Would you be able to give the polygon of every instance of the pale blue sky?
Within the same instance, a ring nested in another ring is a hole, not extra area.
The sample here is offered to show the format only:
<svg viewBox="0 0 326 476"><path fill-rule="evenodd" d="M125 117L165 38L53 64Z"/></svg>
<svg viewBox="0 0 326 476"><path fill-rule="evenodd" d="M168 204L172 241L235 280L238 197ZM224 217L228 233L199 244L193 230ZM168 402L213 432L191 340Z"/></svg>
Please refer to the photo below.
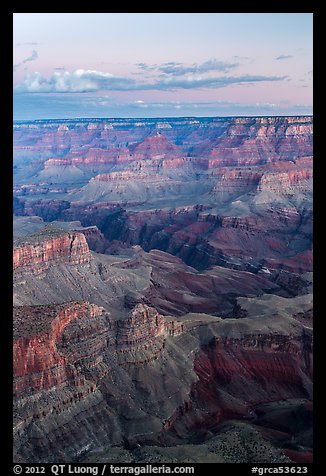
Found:
<svg viewBox="0 0 326 476"><path fill-rule="evenodd" d="M14 118L102 116L129 117L191 115L242 115L305 114L312 113L312 14L236 13L224 14L182 13L178 14L158 13L65 14L47 13L15 13L14 18Z"/></svg>

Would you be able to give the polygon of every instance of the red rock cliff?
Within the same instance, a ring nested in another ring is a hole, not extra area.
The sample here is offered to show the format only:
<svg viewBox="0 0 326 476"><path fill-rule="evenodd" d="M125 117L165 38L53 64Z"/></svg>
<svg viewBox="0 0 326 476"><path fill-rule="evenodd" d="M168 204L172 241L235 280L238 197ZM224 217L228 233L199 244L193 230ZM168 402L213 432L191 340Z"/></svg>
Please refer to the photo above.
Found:
<svg viewBox="0 0 326 476"><path fill-rule="evenodd" d="M89 263L90 259L90 252L84 234L79 232L64 232L56 230L51 227L45 227L42 231L27 238L17 241L13 251L13 270L17 272L30 272L34 274L45 270L54 262L61 262L73 264Z"/></svg>
<svg viewBox="0 0 326 476"><path fill-rule="evenodd" d="M166 422L164 428L168 430L183 432L186 425L187 430L206 427L211 428L227 419L240 418L248 418L249 411L256 405L264 402L295 398L311 398L312 392L312 333L310 329L302 330L302 333L295 331L295 335L285 335L281 332L267 334L254 331L250 334L240 333L234 336L230 326L226 333L217 331L218 335L211 339L209 343L202 345L194 360L194 368L199 380L192 386L190 400L176 410Z"/></svg>
<svg viewBox="0 0 326 476"><path fill-rule="evenodd" d="M102 314L104 310L98 306L84 302L74 302L61 305L15 307L13 316L14 336L13 359L14 395L27 395L41 389L45 389L68 383L72 385L82 385L85 379L79 374L74 366L74 362L69 359L57 349L57 343L65 329L72 321L87 316L94 319Z"/></svg>

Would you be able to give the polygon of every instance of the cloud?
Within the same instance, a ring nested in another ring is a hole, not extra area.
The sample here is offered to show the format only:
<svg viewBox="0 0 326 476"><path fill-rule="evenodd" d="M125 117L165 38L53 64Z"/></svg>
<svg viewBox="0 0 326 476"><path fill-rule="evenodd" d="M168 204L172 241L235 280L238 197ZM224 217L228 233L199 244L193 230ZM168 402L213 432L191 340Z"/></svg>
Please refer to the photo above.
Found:
<svg viewBox="0 0 326 476"><path fill-rule="evenodd" d="M291 55L280 55L274 58L276 60L283 60L293 58L293 56Z"/></svg>
<svg viewBox="0 0 326 476"><path fill-rule="evenodd" d="M102 90L130 90L135 89L135 80L128 78L115 76L109 73L105 73L96 71L79 69L71 73L67 71L56 70L49 79L43 77L40 73L36 72L26 76L23 84L19 85L15 88L16 92L43 93L79 93L94 92Z"/></svg>
<svg viewBox="0 0 326 476"><path fill-rule="evenodd" d="M212 71L216 71L225 72L239 65L239 63L231 63L214 59L212 59L207 61L200 64L194 64L190 66L186 66L177 63L173 64L165 64L158 69L164 73L176 75L182 75L190 73L197 74L204 73Z"/></svg>
<svg viewBox="0 0 326 476"><path fill-rule="evenodd" d="M24 83L15 87L15 92L42 93L82 93L102 91L106 90L117 91L152 90L172 91L182 89L198 89L207 88L211 89L222 88L232 84L254 83L268 81L281 81L287 78L287 76L271 76L253 75L235 76L203 77L194 75L190 76L169 76L165 78L155 79L150 82L138 81L134 79L91 70L86 70L80 69L72 72L56 70L48 80L37 72L25 76Z"/></svg>
<svg viewBox="0 0 326 476"><path fill-rule="evenodd" d="M157 70L159 66L156 64L152 64L152 65L144 63L138 63L135 65L142 69L148 71L152 71Z"/></svg>
<svg viewBox="0 0 326 476"><path fill-rule="evenodd" d="M195 77L197 76L183 78L177 77L170 77L159 81L151 88L156 89L165 90L188 89L193 89L206 88L213 89L222 88L232 84L254 83L258 82L275 81L281 81L287 78L287 76L273 76L251 75L246 75L242 76L233 76L211 77Z"/></svg>
<svg viewBox="0 0 326 476"><path fill-rule="evenodd" d="M181 76L189 73L194 74L199 74L214 71L226 72L235 67L239 65L239 63L233 63L222 61L215 59L211 59L199 64L195 63L191 65L187 66L182 63L178 62L170 62L164 63L160 65L154 64L138 63L137 66L147 71L157 71L169 75Z"/></svg>
<svg viewBox="0 0 326 476"><path fill-rule="evenodd" d="M247 56L242 56L235 55L232 57L236 59L240 59L247 60L251 58Z"/></svg>
<svg viewBox="0 0 326 476"><path fill-rule="evenodd" d="M13 70L16 71L19 67L28 62L37 60L38 58L38 54L36 50L33 50L30 56L26 58L20 62L16 64L13 65Z"/></svg>

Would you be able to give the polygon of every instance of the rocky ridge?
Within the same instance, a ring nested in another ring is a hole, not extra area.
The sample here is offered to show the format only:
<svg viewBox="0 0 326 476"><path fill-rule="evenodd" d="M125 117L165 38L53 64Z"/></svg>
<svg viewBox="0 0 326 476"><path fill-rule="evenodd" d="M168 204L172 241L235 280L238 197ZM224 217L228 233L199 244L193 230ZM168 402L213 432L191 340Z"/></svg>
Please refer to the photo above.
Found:
<svg viewBox="0 0 326 476"><path fill-rule="evenodd" d="M33 273L38 273L48 268L53 261L61 261L73 265L85 263L89 263L90 259L89 250L84 234L76 232L71 233L67 233L48 224L45 230L40 231L33 235L30 235L28 239L21 239L16 241L16 245L13 254L13 270L24 272L28 270Z"/></svg>
<svg viewBox="0 0 326 476"><path fill-rule="evenodd" d="M131 446L148 442L166 445L183 441L199 427L214 434L223 422L248 416L254 407L272 399L311 398L311 365L312 337L309 327L293 317L275 316L270 321L261 316L239 319L214 317L208 314L188 313L177 316L160 314L153 306L128 299L128 307L118 313L107 301L106 307L81 300L49 305L32 305L34 297L30 295L31 304L14 308L14 423L15 461L76 461L84 452L103 451L110 445ZM153 274L153 267L170 268L162 251L150 258L152 282L159 286L159 275ZM49 253L49 267L44 270L43 282L56 267L61 274L68 263L62 262L60 253L55 258ZM111 260L113 268L121 267L129 274L136 265L135 256L125 260L117 258ZM48 230L46 226L42 232L20 239L30 244L42 240L46 243ZM99 280L113 279L112 273L106 273L103 268L89 268L99 275ZM78 289L77 283L81 278L81 267L70 289ZM91 267L96 255L90 254L92 260L86 266ZM20 271L18 267L14 272L20 282ZM28 269L31 263L20 263ZM46 288L43 284L43 296Z"/></svg>

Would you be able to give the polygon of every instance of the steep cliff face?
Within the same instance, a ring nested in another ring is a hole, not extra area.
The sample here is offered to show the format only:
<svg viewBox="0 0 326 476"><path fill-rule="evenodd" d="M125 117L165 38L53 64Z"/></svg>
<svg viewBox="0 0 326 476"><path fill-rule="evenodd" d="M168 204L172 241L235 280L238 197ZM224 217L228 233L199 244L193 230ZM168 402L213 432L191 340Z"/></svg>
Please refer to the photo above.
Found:
<svg viewBox="0 0 326 476"><path fill-rule="evenodd" d="M64 210L70 208L70 202L65 200L36 200L31 203L20 200L15 197L14 202L14 211L15 215L19 216L30 215L34 215L42 217L46 221L51 221L55 220L60 219Z"/></svg>
<svg viewBox="0 0 326 476"><path fill-rule="evenodd" d="M29 272L33 274L39 273L47 269L54 262L58 262L69 263L73 265L85 263L89 263L90 259L89 249L85 237L82 233L74 232L65 233L61 230L56 229L50 225L34 235L31 235L27 238L17 239L13 254L13 270L20 272Z"/></svg>
<svg viewBox="0 0 326 476"><path fill-rule="evenodd" d="M189 265L201 270L213 265L218 265L242 269L255 272L268 261L276 264L272 267L277 269L277 262L282 269L281 263L290 260L298 260L302 253L311 257L312 232L311 228L312 218L312 210L303 208L299 210L293 207L269 207L258 214L242 214L242 216L224 216L215 211L206 210L200 207L186 207L167 211L163 210L128 212L119 213L98 223L104 234L108 240L117 239L121 242L136 245L140 244L146 251L153 249L159 249L180 257ZM302 261L302 270L311 271L311 263L310 259ZM250 262L246 259L252 258Z"/></svg>
<svg viewBox="0 0 326 476"><path fill-rule="evenodd" d="M275 316L274 329L267 333L257 328L253 320L242 319L240 324L226 320L219 325L209 327L214 335L207 343L202 343L194 361L194 369L199 380L191 386L190 398L165 422L165 429L181 437L191 431L205 428L213 432L224 420L241 419L255 420L255 408L264 402L300 398L312 399L312 334L311 329L294 330L289 321L288 333L283 331L286 320L280 316ZM250 334L246 333L250 327Z"/></svg>
<svg viewBox="0 0 326 476"><path fill-rule="evenodd" d="M95 254L87 267L81 267L53 259L43 277L30 275L28 282L41 281L41 295L46 297L51 287L58 292L59 274L51 274L56 269L64 276L64 266L70 267L65 286L84 296L93 285L99 290L102 283L105 308L82 300L53 305L19 306L14 308L14 435L15 457L16 461L76 461L82 452L107 450L108 446L187 441L194 430L200 429L215 434L223 421L246 418L261 403L283 399L311 398L312 343L308 320L297 316L299 309L310 309L309 304L283 299L285 308L293 310L288 314L279 313L268 318L269 312L255 314L248 305L257 306L253 300L240 305L252 316L239 319L223 319L207 314L212 303L212 289L216 290L217 301L230 293L256 294L270 284L261 277L225 269L213 269L200 276L176 258L158 251L146 254L139 247L130 258L100 256L98 268L92 264ZM14 272L27 297L28 286L22 283L18 267ZM89 275L98 275L98 281L84 281L90 265ZM30 298L33 302L38 292L35 284ZM164 316L158 310L161 306L172 313ZM122 291L125 295L117 308L117 297ZM192 309L202 314L191 313L183 314L182 309ZM130 278L139 268L140 274L134 282ZM144 276L145 270L151 283L148 288ZM89 297L99 299L94 291L89 290ZM66 288L57 295L65 297ZM280 305L271 305L277 312Z"/></svg>
<svg viewBox="0 0 326 476"><path fill-rule="evenodd" d="M142 304L138 304L129 314L127 318L122 321L116 321L110 322L110 329L113 334L114 344L118 347L123 346L132 347L144 344L149 340L163 335L178 335L183 329L183 324L179 323L179 324L172 320L168 320L158 313L154 308L150 308L146 305Z"/></svg>
<svg viewBox="0 0 326 476"><path fill-rule="evenodd" d="M113 164L131 160L130 152L127 147L111 148L100 148L90 147L86 153L85 157L80 157L76 150L75 154L74 152L75 157L73 159L75 164L93 165L108 164Z"/></svg>
<svg viewBox="0 0 326 476"><path fill-rule="evenodd" d="M100 253L104 253L107 247L108 247L108 243L104 236L96 226L90 226L88 227L84 227L81 231L84 235L86 239L86 241L90 249L96 252Z"/></svg>
<svg viewBox="0 0 326 476"><path fill-rule="evenodd" d="M277 399L286 399L294 396L311 397L312 388L310 383L306 386L305 381L311 379L311 333L305 334L303 330L303 335L298 337L277 335L250 335L239 339L229 338L216 338L202 348L195 362L195 369L199 377L199 383L196 387L196 391L202 394L204 403L208 399L217 402L222 387L225 386L233 396L240 397L250 405L259 403L273 393L278 393Z"/></svg>
<svg viewBox="0 0 326 476"><path fill-rule="evenodd" d="M74 302L59 306L22 307L15 310L14 357L15 418L14 437L17 461L55 461L59 456L62 461L75 461L84 448L102 450L111 445L133 444L154 441L181 441L196 428L206 429L214 433L223 420L247 417L257 404L281 399L311 397L311 333L297 321L275 317L273 323L265 324L263 319L223 320L202 314L188 314L180 320L163 317L153 308L139 304L121 319L112 319L104 309L85 302Z"/></svg>
<svg viewBox="0 0 326 476"><path fill-rule="evenodd" d="M71 165L94 166L109 164L114 164L127 162L133 159L128 148L101 148L89 147L88 150L80 152L74 151L71 152L68 157L55 158L47 159L44 163L44 168L47 169L54 167L71 166Z"/></svg>
<svg viewBox="0 0 326 476"><path fill-rule="evenodd" d="M36 392L65 385L79 386L85 384L85 379L74 366L75 360L67 357L58 350L57 345L65 329L73 320L80 319L87 316L95 321L96 329L92 328L92 321L87 331L89 338L96 330L100 336L103 331L103 320L96 319L104 314L104 309L86 302L75 302L61 305L21 307L15 307L13 316L14 332L13 364L14 388L14 396L26 396Z"/></svg>
<svg viewBox="0 0 326 476"><path fill-rule="evenodd" d="M259 186L258 191L268 190L273 192L277 194L287 194L292 195L300 193L307 193L312 191L313 169L302 169L300 170L290 170L284 173L280 172L271 172L264 175L261 180Z"/></svg>
<svg viewBox="0 0 326 476"><path fill-rule="evenodd" d="M239 118L233 119L225 134L218 139L214 145L214 141L209 146L208 152L210 157L209 166L214 167L225 165L233 166L236 165L254 165L283 160L293 160L300 156L312 155L312 121L310 117L290 117L280 118Z"/></svg>
<svg viewBox="0 0 326 476"><path fill-rule="evenodd" d="M90 368L102 360L108 346L110 353L120 357L120 363L141 364L146 355L146 362L153 360L163 350L165 337L177 335L183 330L183 324L170 319L165 318L154 309L139 303L124 320L113 320L105 309L85 301L80 301L60 305L38 306L23 306L15 307L13 316L14 330L14 348L13 352L14 374L14 396L25 396L44 390L64 385L78 386L85 384L85 378L77 369L80 363Z"/></svg>
<svg viewBox="0 0 326 476"><path fill-rule="evenodd" d="M146 169L147 175L159 172L164 178L182 171L184 178L183 182L185 189L190 178L199 182L207 181L211 172L215 173L220 167L248 167L294 161L306 156L312 156L312 133L313 122L311 117L269 117L264 118L235 118L223 119L205 118L198 120L172 120L168 127L161 127L156 120L114 122L106 120L90 123L75 121L67 123L22 124L15 126L15 157L18 165L15 169L16 194L48 194L51 198L55 192L68 193L67 184L76 183L78 190L93 177L102 173L110 173L114 167L128 171L134 170L134 164L138 162ZM155 187L146 198L147 203L155 199ZM23 174L24 164L21 159L28 158L28 166ZM121 190L121 196L126 195L126 201L131 200L126 190ZM179 194L179 189L172 190L175 200ZM141 182L146 185L148 177L142 177ZM73 196L71 200L80 200L81 196ZM153 161L153 172L149 165ZM106 193L110 198L110 189ZM34 153L34 161L30 160ZM197 175L205 173L202 177Z"/></svg>
<svg viewBox="0 0 326 476"><path fill-rule="evenodd" d="M144 419L137 408L142 399L141 392L129 374L151 366L164 352L166 341L181 333L184 325L163 317L154 309L144 305L138 305L124 318L115 321L103 308L83 301L51 306L22 306L14 309L14 435L16 455L19 461L29 460L53 461L59 456L65 461L73 461L89 442L90 434L97 434L91 445L121 444L125 434L139 432L137 428ZM161 428L157 420L150 415L150 401L144 415L148 412L149 429ZM123 415L127 410L136 415L135 424L123 424ZM135 395L136 401L126 394L126 387ZM79 432L73 431L77 419ZM116 434L111 433L112 428L116 428ZM37 430L37 439L33 438Z"/></svg>
<svg viewBox="0 0 326 476"><path fill-rule="evenodd" d="M210 205L201 205L163 209L128 211L122 209L117 195L117 206L106 202L86 205L78 204L67 206L39 200L24 209L31 215L38 214L46 219L50 216L67 221L78 220L85 226L96 225L110 243L102 243L109 253L127 245L140 245L146 250L159 249L180 257L189 265L201 270L213 265L217 265L257 272L263 266L297 272L312 271L312 236L311 179L290 183L288 178L281 185L277 173L270 177L268 172L259 179L259 175L245 174L238 170L230 179L219 181L213 196L246 192L249 195L263 183L263 189L257 194L251 210L244 201L234 199L231 207L221 215L221 208ZM160 181L161 187L167 192L173 188L173 182ZM120 188L121 183L113 180L109 186ZM124 185L130 192L134 189L126 181ZM271 191L278 187L277 193ZM279 198L277 204L275 196ZM141 190L145 197L146 192Z"/></svg>
<svg viewBox="0 0 326 476"><path fill-rule="evenodd" d="M220 179L220 182L216 185L216 189L225 189L225 191L232 191L233 187L237 191L241 191L245 192L248 187L256 186L259 182L263 174L263 170L259 168L250 167L246 168L245 167L241 168L240 167L232 168L222 167L217 169L214 175Z"/></svg>
<svg viewBox="0 0 326 476"><path fill-rule="evenodd" d="M186 263L199 269L220 265L256 272L264 266L273 270L281 269L295 273L310 271L312 267L312 117L231 118L226 120L173 121L157 135L148 129L150 121L131 126L126 123L121 130L113 123L114 131L103 129L105 123L96 122L96 129L109 140L114 138L115 147L103 148L109 155L120 150L123 156L127 147L133 160L122 161L115 170L95 167L87 184L82 183L67 195L68 200L30 201L16 198L15 209L20 214L39 215L46 219L80 220L83 226L97 225L107 240L117 240L122 244L140 245L147 251L156 248L181 257ZM102 150L92 142L91 147L72 150L73 161L80 156L84 160L92 152L99 158ZM77 135L79 129L69 125L69 134L73 129ZM116 250L119 245L115 243L106 249ZM52 160L71 160L67 157ZM33 134L40 134L36 127Z"/></svg>
<svg viewBox="0 0 326 476"><path fill-rule="evenodd" d="M164 136L157 131L156 135L148 137L142 142L131 148L132 155L135 160L148 160L152 159L161 158L182 157L183 153L182 149L177 146L171 142Z"/></svg>
<svg viewBox="0 0 326 476"><path fill-rule="evenodd" d="M286 162L282 161L272 164L244 167L218 167L211 172L210 176L216 179L212 192L216 200L230 201L235 196L241 197L246 194L259 197L259 192L274 192L272 196L264 195L264 203L275 203L275 195L278 197L307 195L307 200L312 191L313 168L312 161L312 157L305 157L294 162ZM251 200L255 203L256 199Z"/></svg>

